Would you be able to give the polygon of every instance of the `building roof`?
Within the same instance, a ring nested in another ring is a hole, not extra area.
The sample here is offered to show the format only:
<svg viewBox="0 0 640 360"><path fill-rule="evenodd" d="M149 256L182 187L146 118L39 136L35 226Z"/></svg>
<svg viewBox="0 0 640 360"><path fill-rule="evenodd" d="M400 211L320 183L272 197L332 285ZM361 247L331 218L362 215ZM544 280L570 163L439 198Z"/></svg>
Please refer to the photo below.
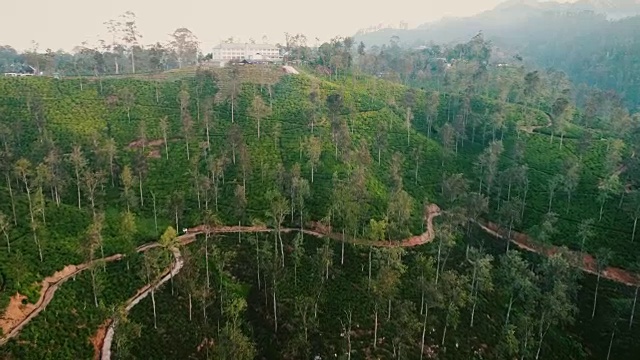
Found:
<svg viewBox="0 0 640 360"><path fill-rule="evenodd" d="M214 49L245 49L246 47L251 48L265 48L276 49L278 48L274 45L270 44L261 44L241 43L222 43L214 47Z"/></svg>
<svg viewBox="0 0 640 360"><path fill-rule="evenodd" d="M25 74L25 73L29 74L33 74L37 71L36 70L35 68L29 65L25 64L11 64L9 67L8 71L5 71L5 73L16 73Z"/></svg>

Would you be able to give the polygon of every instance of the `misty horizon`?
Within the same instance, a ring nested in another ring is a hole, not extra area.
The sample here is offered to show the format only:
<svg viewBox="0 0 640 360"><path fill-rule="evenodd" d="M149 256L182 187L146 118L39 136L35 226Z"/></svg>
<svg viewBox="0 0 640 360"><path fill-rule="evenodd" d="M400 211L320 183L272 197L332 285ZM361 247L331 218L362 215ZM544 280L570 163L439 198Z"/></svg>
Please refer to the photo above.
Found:
<svg viewBox="0 0 640 360"><path fill-rule="evenodd" d="M429 4L407 0L395 1L393 7L372 6L368 3L360 2L349 3L347 9L341 8L345 3L332 0L313 8L313 16L303 16L303 8L289 0L279 0L275 2L254 4L225 2L221 5L222 9L196 0L185 0L180 3L180 8L194 11L177 11L172 8L153 8L144 0L114 0L107 6L92 5L100 10L88 10L86 3L78 0L64 0L53 3L37 0L31 3L34 9L31 14L10 16L0 21L0 45L9 45L19 51L31 50L34 40L40 52L46 49L71 51L85 41L89 44L96 44L98 40L108 38L104 22L115 19L126 11L133 11L136 15L138 28L143 37L138 41L143 45L165 42L176 28L187 27L198 37L203 52L231 37L244 42L253 39L259 43L266 36L268 43L284 43L285 33L306 35L310 45L327 41L336 36L352 36L359 30L380 24L397 25L404 21L410 28L446 17L465 17L489 10L505 0L455 0L443 3L433 1ZM24 9L15 2L4 5L6 13L22 14ZM239 17L225 15L217 16L220 12L224 14L243 14Z"/></svg>

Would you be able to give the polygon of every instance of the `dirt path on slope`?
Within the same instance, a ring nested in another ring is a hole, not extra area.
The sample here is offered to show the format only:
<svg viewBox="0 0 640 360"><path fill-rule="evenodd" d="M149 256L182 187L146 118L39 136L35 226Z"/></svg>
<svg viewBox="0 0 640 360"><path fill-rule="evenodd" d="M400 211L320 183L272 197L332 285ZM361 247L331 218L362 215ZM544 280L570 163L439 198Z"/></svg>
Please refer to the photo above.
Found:
<svg viewBox="0 0 640 360"><path fill-rule="evenodd" d="M3 336L0 340L0 346L4 345L8 340L18 335L21 330L50 303L53 298L55 293L62 284L79 273L87 269L94 264L101 261L110 262L119 260L123 258L124 254L115 254L102 259L97 259L92 262L78 265L67 265L61 270L42 280L39 298L35 304L23 304L22 301L27 298L17 292L11 299L10 303L5 312L0 319L0 327L3 331ZM140 246L136 252L143 252L159 245L156 243L151 243Z"/></svg>
<svg viewBox="0 0 640 360"><path fill-rule="evenodd" d="M4 345L8 340L18 335L18 334L27 323L45 309L52 299L59 286L82 271L88 268L100 260L95 260L94 262L77 265L67 265L63 269L44 279L41 284L40 296L38 300L35 304L22 304L22 300L27 298L17 293L13 296L7 309L0 320L0 327L3 331L4 337L0 338L0 346ZM104 261L108 262L121 259L123 255L117 254L105 258Z"/></svg>
<svg viewBox="0 0 640 360"><path fill-rule="evenodd" d="M171 249L175 260L170 267L165 270L158 281L146 285L137 291L137 293L125 303L125 310L127 313L136 305L153 291L154 291L180 272L184 264L180 251L176 248ZM98 349L100 350L98 358L104 360L109 360L111 357L111 350L115 329L116 322L111 319L107 320L108 326L106 332L102 332L98 331L94 344L102 344ZM99 336L104 334L104 338L100 340Z"/></svg>
<svg viewBox="0 0 640 360"><path fill-rule="evenodd" d="M21 305L23 297L19 294L15 295L5 314L0 320L0 325L6 335L0 341L0 346L4 344L11 338L17 336L22 328L41 311L45 309L59 286L71 277L88 268L92 264L82 264L77 266L71 265L43 280L40 298L36 304ZM363 245L370 245L384 247L412 247L422 245L430 242L436 237L432 219L441 214L440 208L435 204L431 204L425 208L424 219L428 228L423 234L411 237L398 242L379 241L373 242L362 239L346 239L347 242ZM522 249L542 254L549 256L559 251L559 247L544 247L534 244L527 235L512 231L511 241ZM637 286L640 282L637 276L627 271L616 268L608 268L602 273L605 278L630 286ZM265 226L223 226L211 230L212 233L242 233L271 232L276 231ZM96 350L96 358L109 359L104 357L104 349L108 331L104 331L105 328L112 328L112 323L108 320L91 340ZM316 223L311 229L302 229L304 234L319 237L327 237L335 240L342 241L342 234L335 233L329 228L320 226ZM188 229L188 233L177 237L183 246L195 242L197 234L202 234L207 228L203 225ZM582 254L582 264L577 264L582 270L596 275L595 259L589 254ZM477 224L486 232L496 237L505 239L504 230L494 223L489 222L485 224ZM150 292L151 285L147 284L126 302L129 310ZM137 251L142 252L160 245L157 243L149 243L139 247ZM120 260L124 256L120 253L103 259L108 262ZM155 288L166 282L169 269L162 279L162 283L156 283ZM301 229L283 228L282 232L295 232ZM173 267L174 277L180 270L182 265ZM176 259L176 266L181 258L179 254L174 252ZM579 259L580 254L575 253Z"/></svg>
<svg viewBox="0 0 640 360"><path fill-rule="evenodd" d="M441 214L440 208L435 204L430 204L425 209L424 219L427 225L427 231L422 234L405 239L400 242L375 242L359 239L346 240L351 243L386 247L398 246L403 247L412 247L425 244L433 240L435 236L435 232L433 224L433 218ZM111 360L111 348L115 331L115 324L113 319L108 319L101 325L91 341L94 346L94 360ZM263 226L224 226L209 230L213 233L239 233L273 232L276 230ZM302 229L303 234L319 237L328 237L335 240L343 240L342 235L332 232L330 228L322 227L315 223L312 229ZM202 234L208 229L205 225L189 228L186 234L179 237L180 243L184 246L194 242L197 234ZM151 284L147 284L126 302L126 311L128 312L145 297L151 292ZM182 259L179 250L174 249L175 265L171 271L174 276L178 274L183 265ZM152 289L156 289L172 277L167 269L161 280L154 285ZM288 228L282 228L281 231L286 233L300 231L300 229Z"/></svg>
<svg viewBox="0 0 640 360"><path fill-rule="evenodd" d="M433 224L433 219L441 214L441 209L435 204L430 204L425 207L424 219L427 228L424 233L404 239L400 241L380 241L374 242L364 239L355 239L348 237L344 238L346 242L361 245L371 245L379 247L413 247L425 244L431 242L435 236L435 232ZM286 233L297 232L301 231L305 234L317 237L325 237L342 242L343 235L339 233L334 232L331 227L324 226L316 222L312 222L311 227L306 229L292 228L280 228L281 232ZM264 226L224 226L211 229L211 233L240 233L275 232L275 229ZM188 234L194 237L198 234L203 234L208 228L204 225L188 228ZM194 240L185 238L181 244L186 245Z"/></svg>
<svg viewBox="0 0 640 360"><path fill-rule="evenodd" d="M510 241L521 249L531 252L534 252L546 256L551 256L561 251L559 246L545 246L535 243L528 235L514 231L512 231ZM640 276L623 269L612 267L608 267L602 272L602 277L629 286L640 286ZM575 259L573 265L588 273L597 275L596 259L590 254L573 251L569 251L571 259ZM506 240L508 231L497 224L490 222L484 223L477 223L480 228L492 236Z"/></svg>
<svg viewBox="0 0 640 360"><path fill-rule="evenodd" d="M90 267L93 263L85 263L78 265L68 265L63 269L44 279L41 284L40 297L35 304L21 304L25 297L19 294L13 296L9 305L0 320L0 326L3 330L4 337L0 338L0 346L4 345L8 340L17 336L23 328L49 304L57 290L64 282ZM427 224L427 231L420 235L411 237L400 242L389 242L381 241L373 243L362 239L347 239L347 242L385 247L399 246L404 247L411 247L421 245L432 241L435 235L433 224L433 218L441 214L438 205L431 204L426 209L424 218ZM272 232L276 230L265 227L225 226L213 229L212 233L235 233ZM342 234L333 233L330 229L323 228L316 225L313 229L302 229L305 234L318 237L327 237L337 240L342 240ZM201 226L188 229L188 233L179 237L181 244L186 245L194 242L197 234L203 233L206 227ZM103 260L109 262L120 260L125 256L121 254L116 254L103 259L95 260L94 262ZM149 243L139 247L136 252L144 252L151 248L157 247L158 243ZM103 348L97 345L104 342L101 336L95 336L91 340L95 348ZM299 229L289 228L282 228L282 232L290 232L299 231ZM134 301L137 296L147 296L139 294L132 298Z"/></svg>

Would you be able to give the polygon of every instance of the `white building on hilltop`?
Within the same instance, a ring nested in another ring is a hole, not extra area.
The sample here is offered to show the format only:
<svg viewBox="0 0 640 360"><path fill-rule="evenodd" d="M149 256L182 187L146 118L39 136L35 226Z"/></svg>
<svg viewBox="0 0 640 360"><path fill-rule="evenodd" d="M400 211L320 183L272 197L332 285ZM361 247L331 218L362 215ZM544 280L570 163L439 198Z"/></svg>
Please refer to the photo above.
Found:
<svg viewBox="0 0 640 360"><path fill-rule="evenodd" d="M222 43L212 49L212 60L226 62L230 60L258 60L272 61L281 59L280 51L276 46L268 44L253 44L247 43L243 44L227 43Z"/></svg>

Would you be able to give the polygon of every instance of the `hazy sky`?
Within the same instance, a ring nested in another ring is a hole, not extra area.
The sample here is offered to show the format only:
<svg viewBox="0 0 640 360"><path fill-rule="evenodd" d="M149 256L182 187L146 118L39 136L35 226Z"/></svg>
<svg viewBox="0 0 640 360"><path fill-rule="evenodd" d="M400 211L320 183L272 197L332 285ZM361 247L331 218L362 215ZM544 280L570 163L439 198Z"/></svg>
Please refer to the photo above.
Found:
<svg viewBox="0 0 640 360"><path fill-rule="evenodd" d="M468 16L491 8L504 0L367 0L329 0L306 2L287 0L236 1L232 0L180 0L175 2L146 0L30 0L27 6L18 1L4 1L0 23L0 45L7 44L21 50L31 47L31 41L35 40L41 49L49 48L70 50L85 40L92 42L106 32L103 22L116 17L129 9L136 14L139 29L143 36L142 43L146 44L165 41L169 33L179 27L187 27L198 36L205 52L212 46L231 36L247 41L251 36L259 42L265 34L271 43L283 42L284 32L303 33L314 43L317 36L322 42L336 35L346 36L352 35L359 29L382 23L395 25L404 20L411 27L446 16Z"/></svg>

